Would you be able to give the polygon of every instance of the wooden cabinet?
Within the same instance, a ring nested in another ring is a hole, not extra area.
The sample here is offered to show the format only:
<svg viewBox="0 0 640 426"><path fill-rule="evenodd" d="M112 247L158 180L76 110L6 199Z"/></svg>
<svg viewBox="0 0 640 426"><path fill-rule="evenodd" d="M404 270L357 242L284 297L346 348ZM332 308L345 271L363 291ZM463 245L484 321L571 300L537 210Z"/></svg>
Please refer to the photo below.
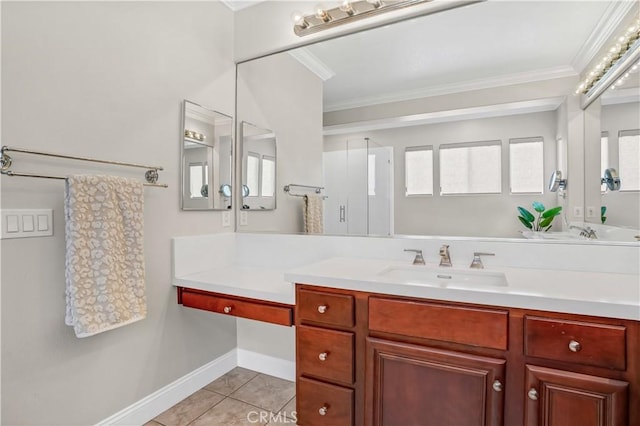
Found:
<svg viewBox="0 0 640 426"><path fill-rule="evenodd" d="M640 426L640 322L627 320L420 299L302 285L298 285L296 306L298 419L300 425L412 425L603 426Z"/></svg>
<svg viewBox="0 0 640 426"><path fill-rule="evenodd" d="M282 325L289 326L293 326L293 306L289 305L270 302L266 301L220 294L188 288L178 287L178 303L184 306L214 312L220 314L234 316Z"/></svg>
<svg viewBox="0 0 640 426"><path fill-rule="evenodd" d="M355 391L362 381L356 379L356 368L364 369L364 365L356 361L356 344L355 311L355 295L348 294L297 288L296 297L296 385L297 420L299 425L347 426L361 423L363 412L356 408L356 393L360 399L362 392Z"/></svg>
<svg viewBox="0 0 640 426"><path fill-rule="evenodd" d="M441 350L415 345L369 338L367 342L367 369L365 394L369 394L366 425L430 426L453 425L477 426L490 425L495 426L503 424L505 360Z"/></svg>
<svg viewBox="0 0 640 426"><path fill-rule="evenodd" d="M569 426L573 425L588 426L619 426L628 425L627 414L628 382L565 371L526 365L526 384L527 400L525 417L527 426Z"/></svg>

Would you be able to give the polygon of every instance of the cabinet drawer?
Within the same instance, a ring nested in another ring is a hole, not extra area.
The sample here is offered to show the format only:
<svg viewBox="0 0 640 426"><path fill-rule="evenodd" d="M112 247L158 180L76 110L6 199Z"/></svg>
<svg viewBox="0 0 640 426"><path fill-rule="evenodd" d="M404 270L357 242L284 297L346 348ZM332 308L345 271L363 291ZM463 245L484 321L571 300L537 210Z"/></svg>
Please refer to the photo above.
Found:
<svg viewBox="0 0 640 426"><path fill-rule="evenodd" d="M326 292L299 289L297 294L298 298L297 303L298 314L301 321L311 321L329 325L348 327L354 326L354 300L353 296L340 294L324 293Z"/></svg>
<svg viewBox="0 0 640 426"><path fill-rule="evenodd" d="M293 323L293 308L286 305L278 305L252 299L247 299L224 296L213 293L204 292L182 289L181 301L184 306L234 316L272 323L282 325L291 326Z"/></svg>
<svg viewBox="0 0 640 426"><path fill-rule="evenodd" d="M306 326L297 326L297 333L299 374L313 376L350 385L354 380L354 333L330 330Z"/></svg>
<svg viewBox="0 0 640 426"><path fill-rule="evenodd" d="M529 356L593 366L622 370L626 370L626 331L625 327L586 322L571 321L529 316L527 316L524 323L525 345L525 355Z"/></svg>
<svg viewBox="0 0 640 426"><path fill-rule="evenodd" d="M450 306L442 304L371 297L369 301L369 329L371 330L413 337L423 338L503 350L507 350L508 326L508 311L503 311L469 307Z"/></svg>
<svg viewBox="0 0 640 426"><path fill-rule="evenodd" d="M297 391L296 395L297 407L297 416L298 424L305 426L325 426L329 425L334 426L347 426L353 424L354 412L354 390L341 387L304 378L299 378L297 382Z"/></svg>

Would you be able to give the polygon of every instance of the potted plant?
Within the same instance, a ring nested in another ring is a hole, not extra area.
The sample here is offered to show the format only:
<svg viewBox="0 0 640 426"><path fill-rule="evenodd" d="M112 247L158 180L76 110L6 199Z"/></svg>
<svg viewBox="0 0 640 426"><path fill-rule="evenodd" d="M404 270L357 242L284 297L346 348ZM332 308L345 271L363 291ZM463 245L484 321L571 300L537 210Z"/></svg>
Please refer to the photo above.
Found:
<svg viewBox="0 0 640 426"><path fill-rule="evenodd" d="M518 218L523 225L529 229L536 232L547 232L552 226L551 224L555 216L559 215L562 209L561 206L554 207L547 210L543 204L537 201L532 203L534 211L538 213L537 217L527 209L519 206L517 208L520 214Z"/></svg>

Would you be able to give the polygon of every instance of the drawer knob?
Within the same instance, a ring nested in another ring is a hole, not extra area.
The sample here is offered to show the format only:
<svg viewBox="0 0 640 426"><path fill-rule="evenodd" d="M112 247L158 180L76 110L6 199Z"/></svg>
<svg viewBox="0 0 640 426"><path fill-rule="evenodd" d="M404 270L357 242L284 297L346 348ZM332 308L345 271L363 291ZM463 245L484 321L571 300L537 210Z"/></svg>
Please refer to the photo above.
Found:
<svg viewBox="0 0 640 426"><path fill-rule="evenodd" d="M503 390L503 386L502 384L499 380L495 380L493 383L492 388L493 386L494 391L499 392L500 392Z"/></svg>
<svg viewBox="0 0 640 426"><path fill-rule="evenodd" d="M325 305L319 305L317 309L320 314L324 314L326 312L327 308L327 306Z"/></svg>
<svg viewBox="0 0 640 426"><path fill-rule="evenodd" d="M328 355L328 353L327 352L323 352L318 355L319 360L324 361L327 359Z"/></svg>
<svg viewBox="0 0 640 426"><path fill-rule="evenodd" d="M538 393L535 388L531 388L528 392L528 395L529 399L534 400L534 401L538 400Z"/></svg>
<svg viewBox="0 0 640 426"><path fill-rule="evenodd" d="M325 416L327 414L328 408L327 406L322 406L318 411L321 416Z"/></svg>
<svg viewBox="0 0 640 426"><path fill-rule="evenodd" d="M227 314L231 312L232 308L231 306L225 306L223 309L224 313L228 313Z"/></svg>
<svg viewBox="0 0 640 426"><path fill-rule="evenodd" d="M581 349L581 345L578 341L572 340L569 343L569 347L570 351L575 352L579 352Z"/></svg>

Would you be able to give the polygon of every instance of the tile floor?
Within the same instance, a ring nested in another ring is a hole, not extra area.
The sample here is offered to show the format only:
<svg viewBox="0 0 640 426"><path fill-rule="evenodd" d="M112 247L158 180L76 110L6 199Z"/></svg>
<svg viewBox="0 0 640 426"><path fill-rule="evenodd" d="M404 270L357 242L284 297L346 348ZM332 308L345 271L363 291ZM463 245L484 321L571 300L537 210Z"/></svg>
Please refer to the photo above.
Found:
<svg viewBox="0 0 640 426"><path fill-rule="evenodd" d="M242 368L236 367L228 373L209 384L161 414L144 426L200 426L271 425L284 424L295 425L295 383Z"/></svg>

